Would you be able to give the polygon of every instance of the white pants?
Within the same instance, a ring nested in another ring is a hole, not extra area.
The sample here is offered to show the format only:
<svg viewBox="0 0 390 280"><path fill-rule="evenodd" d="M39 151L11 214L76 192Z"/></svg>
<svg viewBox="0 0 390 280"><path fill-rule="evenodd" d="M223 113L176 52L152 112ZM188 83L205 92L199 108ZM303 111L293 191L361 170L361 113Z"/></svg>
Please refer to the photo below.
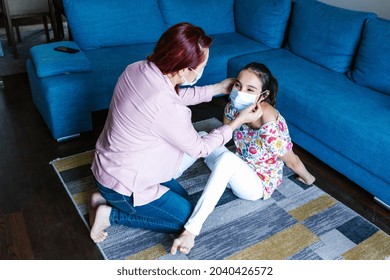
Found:
<svg viewBox="0 0 390 280"><path fill-rule="evenodd" d="M194 164L197 159L198 158L193 158L187 154L184 154L181 164L179 168L179 169L174 177L174 179L176 179L180 177L183 173L185 171L191 166ZM200 135L201 137L208 134L208 133L204 131L201 131L197 133ZM211 156L210 154L209 156Z"/></svg>
<svg viewBox="0 0 390 280"><path fill-rule="evenodd" d="M203 224L215 207L225 190L228 184L229 184L234 194L240 198L248 200L257 200L263 197L262 183L260 179L252 169L240 158L223 146L217 149L205 159L205 162L212 172L201 196L195 207L194 211L184 227L193 234L199 235ZM182 166L190 166L195 160L191 160L188 155L183 161Z"/></svg>

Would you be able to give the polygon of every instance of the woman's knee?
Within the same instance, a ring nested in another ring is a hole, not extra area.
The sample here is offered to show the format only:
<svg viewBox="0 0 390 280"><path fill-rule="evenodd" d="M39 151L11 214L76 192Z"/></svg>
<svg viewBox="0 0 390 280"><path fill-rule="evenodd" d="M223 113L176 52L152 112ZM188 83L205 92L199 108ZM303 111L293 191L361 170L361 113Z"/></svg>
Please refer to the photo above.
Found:
<svg viewBox="0 0 390 280"><path fill-rule="evenodd" d="M184 225L192 213L193 209L193 207L191 203L185 198L172 191L168 191L166 195L167 199L161 207L160 205L160 210L163 212L167 213L168 217L164 217L168 220L171 220L171 222L177 223L182 226L184 226Z"/></svg>

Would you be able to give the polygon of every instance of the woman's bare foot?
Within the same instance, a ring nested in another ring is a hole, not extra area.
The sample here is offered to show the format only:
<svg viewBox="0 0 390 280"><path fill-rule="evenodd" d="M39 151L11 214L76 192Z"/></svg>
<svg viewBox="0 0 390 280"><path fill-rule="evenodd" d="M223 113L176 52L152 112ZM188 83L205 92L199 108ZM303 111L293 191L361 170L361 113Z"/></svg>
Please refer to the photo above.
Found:
<svg viewBox="0 0 390 280"><path fill-rule="evenodd" d="M108 234L108 233L104 230L110 226L110 222L109 219L112 207L105 205L99 205L96 211L96 215L94 223L91 229L90 236L92 240L96 243L100 243L101 242L106 238Z"/></svg>
<svg viewBox="0 0 390 280"><path fill-rule="evenodd" d="M88 208L89 216L89 223L91 227L94 223L97 207L101 205L106 204L106 200L103 197L99 192L96 192L91 195L89 209Z"/></svg>
<svg viewBox="0 0 390 280"><path fill-rule="evenodd" d="M305 179L299 176L297 178L298 180L307 185L312 185L316 179L313 175L310 175L309 178L307 178Z"/></svg>
<svg viewBox="0 0 390 280"><path fill-rule="evenodd" d="M190 232L186 230L184 230L182 234L181 232L181 235L175 239L171 248L171 254L174 255L176 254L177 250L185 254L187 254L190 252L193 247L195 243L195 235Z"/></svg>

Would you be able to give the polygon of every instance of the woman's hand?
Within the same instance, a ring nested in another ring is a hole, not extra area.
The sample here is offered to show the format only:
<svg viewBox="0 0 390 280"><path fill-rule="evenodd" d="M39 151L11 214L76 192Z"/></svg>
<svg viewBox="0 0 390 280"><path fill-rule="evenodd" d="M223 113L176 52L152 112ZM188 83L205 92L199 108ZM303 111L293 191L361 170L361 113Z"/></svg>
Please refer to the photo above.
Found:
<svg viewBox="0 0 390 280"><path fill-rule="evenodd" d="M258 104L256 103L249 106L240 112L236 119L241 119L239 120L243 123L249 123L257 121L262 115L263 113L261 106Z"/></svg>
<svg viewBox="0 0 390 280"><path fill-rule="evenodd" d="M255 122L256 121L262 116L263 112L261 107L259 104L255 103L242 110L236 118L228 124L232 129L233 131L241 126L242 124L247 123Z"/></svg>
<svg viewBox="0 0 390 280"><path fill-rule="evenodd" d="M232 87L233 87L236 80L232 78L229 78L224 80L219 83L213 85L214 87L214 89L215 95L222 94L230 94Z"/></svg>

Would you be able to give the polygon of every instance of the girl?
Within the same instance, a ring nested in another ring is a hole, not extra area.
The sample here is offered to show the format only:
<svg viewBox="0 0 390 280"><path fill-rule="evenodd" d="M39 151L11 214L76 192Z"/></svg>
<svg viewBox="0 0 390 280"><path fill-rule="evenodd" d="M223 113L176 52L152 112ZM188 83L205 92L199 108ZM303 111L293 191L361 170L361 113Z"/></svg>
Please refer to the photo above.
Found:
<svg viewBox="0 0 390 280"><path fill-rule="evenodd" d="M285 118L275 109L276 98L278 90L278 83L266 66L258 63L250 63L239 72L234 86L230 95L231 101L225 106L224 124L228 124L235 120L241 111L254 104L256 105L255 109L262 111L261 117L252 122L245 123L235 130L233 136L236 148L236 153L232 153L224 147L219 148L206 158L205 162L212 172L201 197L185 226L184 232L175 240L170 253L175 254L178 249L184 253L188 253L194 245L195 236L199 235L202 225L215 206L222 195L228 183L234 194L243 199L251 200L268 199L274 191L282 182L283 169L284 163L298 175L298 179L309 186L315 181L315 177L308 172L300 159L292 150L292 144Z"/></svg>

